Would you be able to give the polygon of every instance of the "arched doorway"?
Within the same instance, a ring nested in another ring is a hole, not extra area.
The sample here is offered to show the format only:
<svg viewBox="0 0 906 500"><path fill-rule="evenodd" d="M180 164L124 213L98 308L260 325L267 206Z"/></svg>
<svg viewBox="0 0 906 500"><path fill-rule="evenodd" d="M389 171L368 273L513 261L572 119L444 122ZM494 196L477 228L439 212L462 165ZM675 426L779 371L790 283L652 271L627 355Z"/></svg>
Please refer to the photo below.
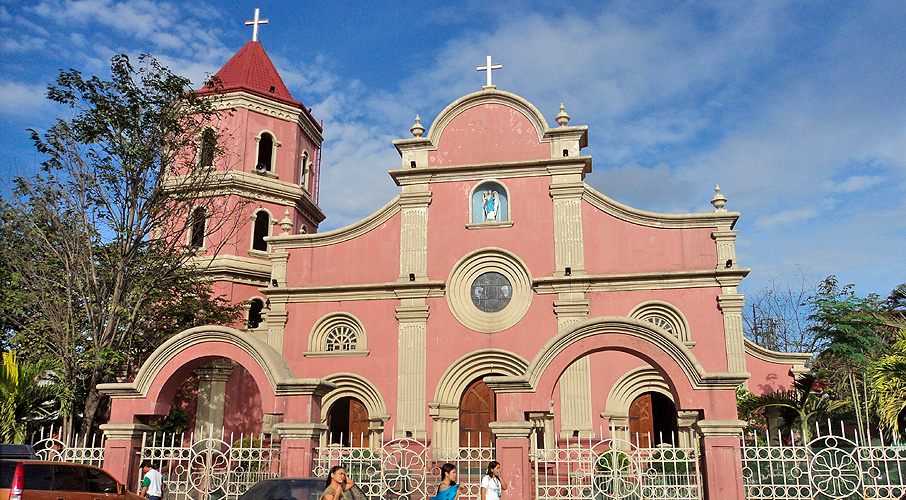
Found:
<svg viewBox="0 0 906 500"><path fill-rule="evenodd" d="M675 405L669 397L656 392L647 392L635 398L632 403L629 410L629 432L632 443L642 448L650 448L663 443L676 444L677 440L677 414Z"/></svg>
<svg viewBox="0 0 906 500"><path fill-rule="evenodd" d="M343 446L360 447L369 447L369 415L363 403L354 397L344 397L339 399L332 405L328 414L328 421L329 443L334 444L339 444Z"/></svg>
<svg viewBox="0 0 906 500"><path fill-rule="evenodd" d="M493 447L493 438L490 428L490 423L496 420L495 393L480 379L476 379L466 388L460 401L459 410L459 447Z"/></svg>

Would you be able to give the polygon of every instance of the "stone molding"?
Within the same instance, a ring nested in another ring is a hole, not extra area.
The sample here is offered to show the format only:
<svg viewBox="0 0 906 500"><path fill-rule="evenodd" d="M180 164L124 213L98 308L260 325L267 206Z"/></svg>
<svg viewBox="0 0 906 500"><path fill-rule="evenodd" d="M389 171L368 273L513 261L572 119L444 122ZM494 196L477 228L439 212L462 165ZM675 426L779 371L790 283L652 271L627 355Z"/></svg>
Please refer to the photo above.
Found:
<svg viewBox="0 0 906 500"><path fill-rule="evenodd" d="M265 240L272 245L275 250L279 249L284 250L292 248L309 248L333 245L363 235L385 223L400 211L400 196L398 195L389 202L375 212L363 219L348 226L321 233L271 236Z"/></svg>
<svg viewBox="0 0 906 500"><path fill-rule="evenodd" d="M295 374L283 356L271 346L249 334L230 327L209 325L188 329L170 338L155 350L140 368L133 382L98 384L99 391L113 398L127 398L146 397L153 383L164 366L176 355L188 348L208 342L222 342L234 345L249 354L258 364L264 373L272 389L276 391L279 384L295 379Z"/></svg>
<svg viewBox="0 0 906 500"><path fill-rule="evenodd" d="M335 389L325 395L322 400L321 413L321 423L326 423L330 407L339 399L345 397L353 397L362 402L366 409L370 419L377 419L381 421L386 421L390 419L384 399L377 387L367 379L357 374L346 372L327 375L322 379L336 385Z"/></svg>
<svg viewBox="0 0 906 500"><path fill-rule="evenodd" d="M725 293L717 296L718 306L721 311L723 318L728 367L728 371L746 371L744 333L742 321L742 310L745 304L744 295L732 293Z"/></svg>
<svg viewBox="0 0 906 500"><path fill-rule="evenodd" d="M738 284L751 270L743 267L734 269L716 269L636 273L618 274L539 277L534 279L532 285L537 294L562 293L572 291L579 291L588 293L618 291L648 290L686 288L718 287L729 280Z"/></svg>
<svg viewBox="0 0 906 500"><path fill-rule="evenodd" d="M514 226L514 221L511 220L507 221L486 222L478 223L468 223L465 225L466 229L472 230L479 229L489 229L508 228Z"/></svg>
<svg viewBox="0 0 906 500"><path fill-rule="evenodd" d="M390 170L389 173L396 183L400 186L441 182L477 181L482 180L491 175L498 179L518 177L542 177L558 175L568 173L582 180L586 174L591 172L591 156L577 156L572 157L485 163L470 164L447 166L430 166Z"/></svg>
<svg viewBox="0 0 906 500"><path fill-rule="evenodd" d="M141 439L145 433L152 433L156 430L149 425L141 424L118 424L109 423L99 425L107 441L128 441Z"/></svg>
<svg viewBox="0 0 906 500"><path fill-rule="evenodd" d="M274 424L274 429L282 440L307 440L316 441L329 429L326 425L319 423L306 423L285 422Z"/></svg>
<svg viewBox="0 0 906 500"><path fill-rule="evenodd" d="M514 254L501 248L489 247L473 251L463 257L453 266L447 281L448 285L446 296L447 303L454 317L463 325L472 330L483 333L495 333L511 327L520 321L529 310L533 296L531 274L524 262ZM491 313L480 310L473 303L471 297L471 287L474 280L484 272L497 272L508 279L513 290L509 304L500 311Z"/></svg>
<svg viewBox="0 0 906 500"><path fill-rule="evenodd" d="M190 259L190 264L204 269L207 277L212 280L246 284L257 286L267 286L272 273L271 262L253 258L226 254L219 254L212 257L195 257Z"/></svg>
<svg viewBox="0 0 906 500"><path fill-rule="evenodd" d="M791 370L793 374L804 373L810 372L804 365L814 357L814 353L785 353L771 350L761 346L745 337L744 339L745 353L758 359L772 363L783 365L792 365Z"/></svg>
<svg viewBox="0 0 906 500"><path fill-rule="evenodd" d="M525 421L496 421L489 424L491 431L497 439L528 439L534 428L533 422Z"/></svg>
<svg viewBox="0 0 906 500"><path fill-rule="evenodd" d="M524 373L529 363L525 358L513 352L496 348L486 348L472 351L453 362L441 376L437 384L432 405L436 405L440 408L446 405L457 409L457 419L458 417L458 407L462 394L471 382L477 378L496 372L504 375L517 376Z"/></svg>
<svg viewBox="0 0 906 500"><path fill-rule="evenodd" d="M637 368L626 373L615 382L608 393L605 404L605 412L610 415L612 419L618 417L627 417L630 407L635 398L647 392L656 392L665 396L675 402L674 397L667 382L657 370L649 366Z"/></svg>
<svg viewBox="0 0 906 500"><path fill-rule="evenodd" d="M367 356L369 352L367 345L367 335L363 324L356 316L347 312L337 311L326 314L316 321L311 330L309 336L308 350L302 354L306 357L324 357ZM348 327L356 333L356 349L347 351L327 351L325 347L328 335L334 328L343 326Z"/></svg>
<svg viewBox="0 0 906 500"><path fill-rule="evenodd" d="M742 436L742 432L747 424L741 420L704 420L699 420L692 426L699 431L704 438L738 438Z"/></svg>
<svg viewBox="0 0 906 500"><path fill-rule="evenodd" d="M609 215L631 223L650 227L663 228L706 228L733 227L741 214L737 212L679 214L666 214L640 210L618 202L586 185L583 199L596 208Z"/></svg>
<svg viewBox="0 0 906 500"><path fill-rule="evenodd" d="M576 342L597 335L606 335L610 333L620 333L636 337L652 343L673 359L684 373L694 389L734 389L750 377L748 372L710 372L705 369L688 347L671 335L664 335L662 330L656 329L649 322L625 317L606 316L595 318L580 322L550 339L539 351L530 363L524 375L516 377L489 377L484 380L496 392L534 392L546 369L556 356Z"/></svg>
<svg viewBox="0 0 906 500"><path fill-rule="evenodd" d="M629 312L628 316L633 318L645 320L645 316L653 313L661 315L670 321L675 331L674 335L689 347L696 345L691 338L688 322L680 309L669 302L657 300L650 300L637 305Z"/></svg>
<svg viewBox="0 0 906 500"><path fill-rule="evenodd" d="M261 292L268 296L273 304L337 301L378 300L384 300L440 297L444 295L445 283L441 281L401 282L395 282L357 284L347 285L274 288L261 288Z"/></svg>
<svg viewBox="0 0 906 500"><path fill-rule="evenodd" d="M248 92L239 91L226 94L218 94L213 102L216 110L228 110L232 108L244 108L277 119L297 124L318 148L324 140L320 131L309 121L313 120L301 108L279 103Z"/></svg>

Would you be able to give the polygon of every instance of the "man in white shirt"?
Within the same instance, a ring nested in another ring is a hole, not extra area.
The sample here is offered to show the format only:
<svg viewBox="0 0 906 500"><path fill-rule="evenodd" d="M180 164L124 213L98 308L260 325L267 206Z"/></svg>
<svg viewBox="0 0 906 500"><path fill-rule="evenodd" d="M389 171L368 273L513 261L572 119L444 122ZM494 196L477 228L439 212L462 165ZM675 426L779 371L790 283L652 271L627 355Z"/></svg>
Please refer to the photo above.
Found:
<svg viewBox="0 0 906 500"><path fill-rule="evenodd" d="M161 500L164 489L162 475L160 472L155 469L150 461L144 461L141 466L144 476L142 482L142 487L140 495L152 500Z"/></svg>

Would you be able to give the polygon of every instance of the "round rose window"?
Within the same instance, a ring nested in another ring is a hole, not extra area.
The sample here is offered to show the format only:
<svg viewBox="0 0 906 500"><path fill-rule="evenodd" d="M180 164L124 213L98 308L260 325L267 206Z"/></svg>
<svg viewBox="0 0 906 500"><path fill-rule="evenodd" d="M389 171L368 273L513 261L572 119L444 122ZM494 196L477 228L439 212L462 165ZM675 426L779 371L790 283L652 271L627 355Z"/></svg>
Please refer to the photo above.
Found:
<svg viewBox="0 0 906 500"><path fill-rule="evenodd" d="M470 293L473 304L480 310L484 312L491 313L497 312L503 310L509 303L512 296L513 289L508 278L497 272L485 272L477 277L472 283Z"/></svg>

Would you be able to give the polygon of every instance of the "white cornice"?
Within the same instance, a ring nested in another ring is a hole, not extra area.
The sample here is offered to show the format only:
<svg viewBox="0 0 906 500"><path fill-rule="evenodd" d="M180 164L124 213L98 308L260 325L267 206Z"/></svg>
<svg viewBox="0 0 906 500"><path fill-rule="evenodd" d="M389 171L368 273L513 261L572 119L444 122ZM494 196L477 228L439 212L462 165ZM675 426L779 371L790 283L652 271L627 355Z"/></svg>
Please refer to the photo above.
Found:
<svg viewBox="0 0 906 500"><path fill-rule="evenodd" d="M323 136L308 116L302 109L270 100L260 96L246 92L239 91L220 95L214 103L215 108L219 110L234 108L242 108L285 121L295 123L300 127L314 144L319 147L323 141Z"/></svg>
<svg viewBox="0 0 906 500"><path fill-rule="evenodd" d="M271 236L264 239L277 250L282 251L293 248L307 248L325 246L343 242L365 234L389 220L400 211L398 195L381 208L364 219L353 224L345 227L321 233Z"/></svg>
<svg viewBox="0 0 906 500"><path fill-rule="evenodd" d="M533 280L533 287L538 294L561 293L571 291L596 292L711 287L729 286L725 283L731 282L737 284L750 272L750 268L732 268L725 270L721 269L672 271L657 271L638 273L548 277L538 277Z"/></svg>
<svg viewBox="0 0 906 500"><path fill-rule="evenodd" d="M745 348L746 353L758 359L772 363L798 366L802 366L814 357L814 353L785 353L768 349L759 345L747 338L744 338Z"/></svg>
<svg viewBox="0 0 906 500"><path fill-rule="evenodd" d="M645 226L661 228L704 228L733 227L740 216L738 212L703 213L685 214L665 214L640 210L618 202L595 190L588 185L582 198L599 210L625 221Z"/></svg>
<svg viewBox="0 0 906 500"><path fill-rule="evenodd" d="M389 170L389 174L399 186L432 182L446 182L482 179L492 175L496 178L529 177L546 176L571 172L584 176L591 171L591 156L578 156L577 157L551 158L537 160L487 163L447 166L427 166L408 169Z"/></svg>
<svg viewBox="0 0 906 500"><path fill-rule="evenodd" d="M419 282L392 282L345 285L333 285L302 287L266 288L259 289L274 303L289 303L312 302L370 300L391 300L437 297L441 297L444 293L445 283L441 281L421 281Z"/></svg>

